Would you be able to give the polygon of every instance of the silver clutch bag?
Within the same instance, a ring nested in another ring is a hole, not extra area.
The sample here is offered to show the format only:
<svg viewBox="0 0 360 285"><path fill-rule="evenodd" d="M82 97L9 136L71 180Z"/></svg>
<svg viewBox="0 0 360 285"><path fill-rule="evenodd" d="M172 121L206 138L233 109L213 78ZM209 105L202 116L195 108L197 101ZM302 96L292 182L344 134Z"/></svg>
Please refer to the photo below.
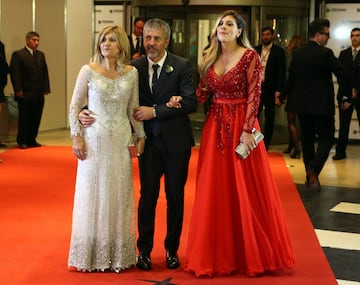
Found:
<svg viewBox="0 0 360 285"><path fill-rule="evenodd" d="M235 148L235 152L242 158L245 159L247 158L249 154L247 150L247 149L243 143L241 143ZM262 133L254 128L252 131L252 134L256 143L256 145L263 140L264 136Z"/></svg>

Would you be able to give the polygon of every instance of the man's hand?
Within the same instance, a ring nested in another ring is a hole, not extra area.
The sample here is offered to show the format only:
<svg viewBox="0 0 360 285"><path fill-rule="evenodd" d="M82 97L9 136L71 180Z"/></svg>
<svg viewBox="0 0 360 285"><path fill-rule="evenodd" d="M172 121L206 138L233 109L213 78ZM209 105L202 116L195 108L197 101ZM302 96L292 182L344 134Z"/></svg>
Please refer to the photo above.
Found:
<svg viewBox="0 0 360 285"><path fill-rule="evenodd" d="M136 59L141 57L141 55L138 51L138 53L133 54L132 59Z"/></svg>
<svg viewBox="0 0 360 285"><path fill-rule="evenodd" d="M280 105L281 107L282 103L280 99L280 92L276 91L275 94L275 105L279 107Z"/></svg>
<svg viewBox="0 0 360 285"><path fill-rule="evenodd" d="M180 96L172 96L168 102L166 104L167 107L172 108L180 108L182 107L181 105L181 101L184 99Z"/></svg>
<svg viewBox="0 0 360 285"><path fill-rule="evenodd" d="M23 91L18 91L20 92L16 92L15 95L18 97L22 98L23 96Z"/></svg>
<svg viewBox="0 0 360 285"><path fill-rule="evenodd" d="M150 120L154 118L154 113L153 111L154 107L142 106L135 108L133 112L133 116L135 120L140 121Z"/></svg>
<svg viewBox="0 0 360 285"><path fill-rule="evenodd" d="M353 99L357 98L357 92L356 88L352 88L352 97Z"/></svg>
<svg viewBox="0 0 360 285"><path fill-rule="evenodd" d="M344 101L346 102L342 102L341 104L341 108L342 110L346 110L353 104L348 102Z"/></svg>
<svg viewBox="0 0 360 285"><path fill-rule="evenodd" d="M86 128L91 126L95 121L96 120L93 114L90 110L86 109L85 109L80 112L78 117L80 122L81 122L82 126Z"/></svg>

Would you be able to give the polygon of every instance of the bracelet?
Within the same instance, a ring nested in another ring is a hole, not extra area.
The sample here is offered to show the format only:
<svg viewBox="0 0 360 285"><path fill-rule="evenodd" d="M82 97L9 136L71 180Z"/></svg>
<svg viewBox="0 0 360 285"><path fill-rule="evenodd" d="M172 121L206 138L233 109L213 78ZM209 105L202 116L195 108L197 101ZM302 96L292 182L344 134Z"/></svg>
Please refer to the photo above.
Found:
<svg viewBox="0 0 360 285"><path fill-rule="evenodd" d="M152 111L153 117L156 118L157 116L156 109L156 105L154 105Z"/></svg>
<svg viewBox="0 0 360 285"><path fill-rule="evenodd" d="M248 129L243 129L243 133L244 132L251 134L252 134L253 131Z"/></svg>

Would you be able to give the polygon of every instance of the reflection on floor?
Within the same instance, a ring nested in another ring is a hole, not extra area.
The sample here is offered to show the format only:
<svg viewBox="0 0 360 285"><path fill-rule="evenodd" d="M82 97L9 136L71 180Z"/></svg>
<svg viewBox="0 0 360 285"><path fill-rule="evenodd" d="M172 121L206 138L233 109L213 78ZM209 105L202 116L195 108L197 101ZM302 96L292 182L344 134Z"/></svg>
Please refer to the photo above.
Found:
<svg viewBox="0 0 360 285"><path fill-rule="evenodd" d="M331 157L335 154L333 149L319 178L322 186L322 192L318 193L310 191L304 184L305 178L305 174L302 159L293 159L286 155L284 157L290 172L297 186L300 195L314 226L317 235L331 266L340 285L360 285L360 174L360 145L356 144L351 144L347 150L347 159L338 161L333 161ZM70 135L68 130L59 130L55 131L43 132L39 134L38 141L45 145L71 145ZM271 145L269 151L281 152L287 146L281 145ZM197 144L199 143L200 132L198 129L195 133ZM6 147L17 147L15 143L8 143ZM1 158L1 152L6 149L5 147L0 150L0 160Z"/></svg>

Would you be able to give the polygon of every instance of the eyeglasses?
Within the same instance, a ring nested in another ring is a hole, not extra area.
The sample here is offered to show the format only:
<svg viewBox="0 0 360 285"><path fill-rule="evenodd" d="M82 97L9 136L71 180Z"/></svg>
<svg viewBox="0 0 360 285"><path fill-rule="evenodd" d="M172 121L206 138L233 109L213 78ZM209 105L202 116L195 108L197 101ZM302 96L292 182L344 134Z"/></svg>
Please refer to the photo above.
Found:
<svg viewBox="0 0 360 285"><path fill-rule="evenodd" d="M330 33L328 32L319 32L319 34L322 34L327 36L330 37Z"/></svg>

